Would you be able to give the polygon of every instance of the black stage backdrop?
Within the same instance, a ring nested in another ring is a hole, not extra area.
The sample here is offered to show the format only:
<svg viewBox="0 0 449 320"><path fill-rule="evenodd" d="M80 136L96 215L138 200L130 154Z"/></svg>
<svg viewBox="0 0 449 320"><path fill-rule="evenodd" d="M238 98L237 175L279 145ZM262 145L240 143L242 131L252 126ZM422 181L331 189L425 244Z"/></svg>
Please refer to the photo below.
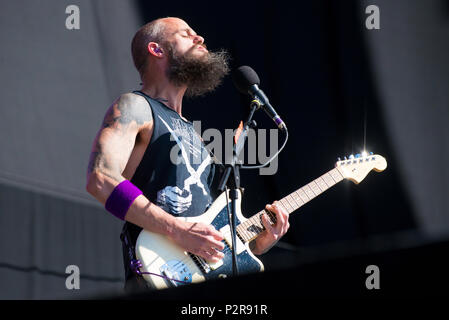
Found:
<svg viewBox="0 0 449 320"><path fill-rule="evenodd" d="M262 88L288 125L290 136L286 147L279 157L276 174L261 176L258 170L242 171L242 186L246 188L242 211L248 216L330 170L338 158L358 153L365 149L386 157L389 167L382 173L371 173L359 186L345 180L303 207L290 217L291 229L279 245L261 258L268 270L384 247L398 247L416 244L416 239L445 237L449 227L448 171L445 165L449 155L449 92L448 36L449 8L447 1L307 1L296 3L277 1L168 2L130 1L49 1L13 0L0 2L1 79L0 177L0 299L28 299L92 297L121 292L123 277L119 232L121 225L85 192L85 175L91 144L107 108L120 94L139 88L139 79L130 55L130 41L139 26L158 17L173 16L182 18L205 39L210 50L225 48L230 52L232 68L248 64L259 74ZM191 120L201 120L201 129L234 129L248 114L248 99L237 93L228 76L220 88L204 97L184 101L183 114ZM81 276L81 289L68 291L65 286L67 265L78 265ZM68 30L65 24L68 5L77 5L80 11L80 30ZM380 29L368 30L364 22L371 14L364 11L369 4L380 8ZM255 117L259 128L275 128L261 111ZM282 265L279 256L291 258Z"/></svg>

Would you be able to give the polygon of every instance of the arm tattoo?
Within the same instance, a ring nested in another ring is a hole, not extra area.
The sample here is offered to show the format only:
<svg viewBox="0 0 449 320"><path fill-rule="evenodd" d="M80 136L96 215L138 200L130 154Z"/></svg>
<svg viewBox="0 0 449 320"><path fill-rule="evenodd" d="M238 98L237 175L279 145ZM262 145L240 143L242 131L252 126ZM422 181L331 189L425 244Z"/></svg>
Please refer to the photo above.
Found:
<svg viewBox="0 0 449 320"><path fill-rule="evenodd" d="M144 124L152 121L152 113L150 107L142 97L129 93L121 96L108 110L104 118L102 126L102 130L112 130L113 134L117 134L121 138L126 135L130 126L136 126L140 127ZM102 143L97 135L90 157L88 165L88 174L96 170L101 170L102 173L114 179L120 178L121 173L125 166L129 155L121 153L116 153L112 156L105 152ZM120 148L120 142L115 142L118 143L117 148Z"/></svg>
<svg viewBox="0 0 449 320"><path fill-rule="evenodd" d="M108 111L105 116L103 123L103 128L118 126L118 124L125 129L131 122L135 121L139 125L143 125L144 123L152 120L152 114L150 109L147 103L142 103L142 101L137 99L143 99L142 97L138 97L134 94L125 94L120 97L113 105Z"/></svg>
<svg viewBox="0 0 449 320"><path fill-rule="evenodd" d="M249 247L252 252L255 250L256 246L256 240L252 240L249 244ZM260 255L264 254L270 250L278 241L276 241L272 244L262 252L261 252L256 255Z"/></svg>

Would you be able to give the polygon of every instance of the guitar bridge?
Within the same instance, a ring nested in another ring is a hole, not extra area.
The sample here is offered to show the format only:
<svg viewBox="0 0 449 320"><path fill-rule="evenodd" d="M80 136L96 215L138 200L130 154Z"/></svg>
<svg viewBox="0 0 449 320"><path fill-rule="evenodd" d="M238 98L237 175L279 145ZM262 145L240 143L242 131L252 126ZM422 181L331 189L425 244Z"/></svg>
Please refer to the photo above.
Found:
<svg viewBox="0 0 449 320"><path fill-rule="evenodd" d="M223 259L222 259L217 262L208 262L203 258L195 255L191 253L188 253L198 267L206 274L217 269L223 265Z"/></svg>
<svg viewBox="0 0 449 320"><path fill-rule="evenodd" d="M170 260L160 267L160 271L163 276L170 286L175 287L180 286L178 285L182 284L192 283L192 274L186 264L181 261L175 260Z"/></svg>
<svg viewBox="0 0 449 320"><path fill-rule="evenodd" d="M207 274L208 273L211 271L211 267L209 265L203 258L188 252L188 254L199 268L205 273Z"/></svg>

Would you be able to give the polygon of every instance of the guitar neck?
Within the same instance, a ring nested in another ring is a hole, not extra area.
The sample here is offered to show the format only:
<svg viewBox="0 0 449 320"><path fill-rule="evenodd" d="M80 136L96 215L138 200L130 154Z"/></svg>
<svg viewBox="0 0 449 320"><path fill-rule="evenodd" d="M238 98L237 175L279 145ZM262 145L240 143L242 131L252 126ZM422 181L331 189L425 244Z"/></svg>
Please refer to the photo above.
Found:
<svg viewBox="0 0 449 320"><path fill-rule="evenodd" d="M290 214L325 191L344 179L344 178L338 167L333 169L299 189L291 193L285 197L279 200L280 205ZM244 242L248 242L256 238L265 228L262 223L262 216L265 212L269 217L273 225L276 221L275 214L264 209L237 226L237 233Z"/></svg>

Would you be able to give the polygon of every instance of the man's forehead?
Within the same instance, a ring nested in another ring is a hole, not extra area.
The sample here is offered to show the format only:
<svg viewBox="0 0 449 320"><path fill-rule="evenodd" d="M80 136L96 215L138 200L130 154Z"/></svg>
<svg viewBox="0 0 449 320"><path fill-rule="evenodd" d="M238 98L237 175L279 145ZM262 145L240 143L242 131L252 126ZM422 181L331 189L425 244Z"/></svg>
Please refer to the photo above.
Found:
<svg viewBox="0 0 449 320"><path fill-rule="evenodd" d="M170 34L182 31L188 31L191 33L195 34L194 30L184 21L182 19L176 18L165 18L164 20L167 30L169 30Z"/></svg>

